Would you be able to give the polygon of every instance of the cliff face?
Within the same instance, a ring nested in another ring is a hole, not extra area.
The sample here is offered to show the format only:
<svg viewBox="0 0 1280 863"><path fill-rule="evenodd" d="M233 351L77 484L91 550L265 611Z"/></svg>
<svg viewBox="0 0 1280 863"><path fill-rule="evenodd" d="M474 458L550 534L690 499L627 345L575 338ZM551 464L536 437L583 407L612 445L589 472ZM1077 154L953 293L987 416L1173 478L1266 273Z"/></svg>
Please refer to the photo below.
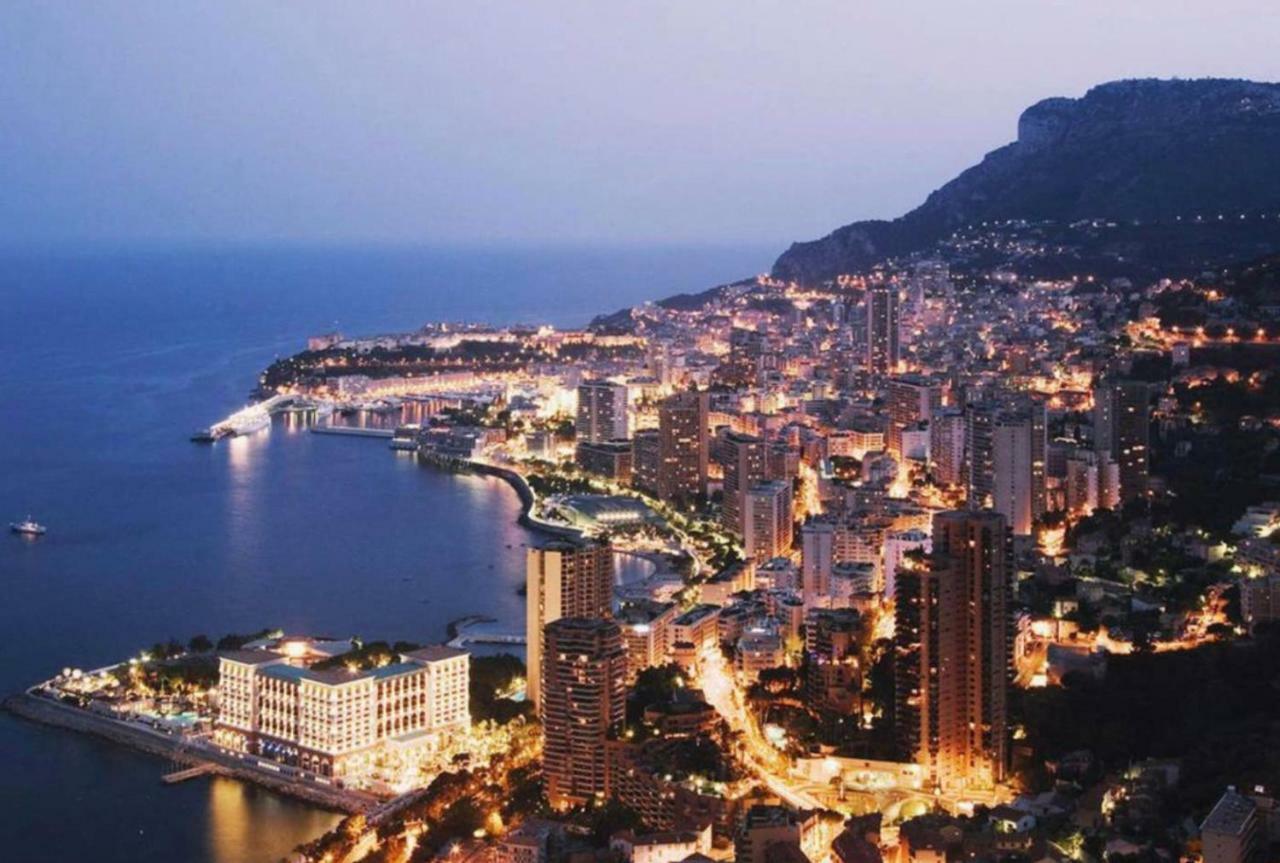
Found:
<svg viewBox="0 0 1280 863"><path fill-rule="evenodd" d="M810 284L868 267L886 258L923 249L958 227L982 221L1011 219L1073 221L1078 219L1159 220L1280 209L1280 84L1211 79L1190 81L1137 80L1113 82L1095 87L1079 99L1049 98L1030 107L1018 119L1018 140L987 154L981 162L931 194L920 207L893 221L864 221L845 226L818 240L793 244L774 264L773 275Z"/></svg>

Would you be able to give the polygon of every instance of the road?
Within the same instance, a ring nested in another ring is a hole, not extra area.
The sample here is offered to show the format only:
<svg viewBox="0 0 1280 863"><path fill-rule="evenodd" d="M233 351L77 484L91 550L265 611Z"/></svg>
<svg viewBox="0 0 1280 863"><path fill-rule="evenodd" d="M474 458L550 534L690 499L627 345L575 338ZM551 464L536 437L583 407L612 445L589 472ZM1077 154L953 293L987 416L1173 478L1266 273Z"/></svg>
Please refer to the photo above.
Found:
<svg viewBox="0 0 1280 863"><path fill-rule="evenodd" d="M765 740L757 723L750 718L744 705L741 693L718 647L713 646L703 650L698 663L698 682L706 699L727 722L733 731L740 733L743 744L743 759L747 766L768 789L790 805L798 809L824 809L823 804L812 795L792 785L786 778L786 757Z"/></svg>

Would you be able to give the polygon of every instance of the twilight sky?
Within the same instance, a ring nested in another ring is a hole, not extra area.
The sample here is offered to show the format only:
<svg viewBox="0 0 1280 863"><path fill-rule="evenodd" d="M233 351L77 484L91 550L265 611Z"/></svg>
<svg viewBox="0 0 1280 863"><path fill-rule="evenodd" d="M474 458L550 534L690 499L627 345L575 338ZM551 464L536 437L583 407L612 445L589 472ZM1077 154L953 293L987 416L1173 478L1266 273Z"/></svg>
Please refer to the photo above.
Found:
<svg viewBox="0 0 1280 863"><path fill-rule="evenodd" d="M613 243L787 242L816 236L855 218L897 216L983 153L1012 139L1019 110L1044 96L1079 95L1093 84L1120 77L1223 76L1280 80L1280 4L1272 0L1104 0L985 2L754 0L365 2L6 0L0 7L0 244L182 242Z"/></svg>

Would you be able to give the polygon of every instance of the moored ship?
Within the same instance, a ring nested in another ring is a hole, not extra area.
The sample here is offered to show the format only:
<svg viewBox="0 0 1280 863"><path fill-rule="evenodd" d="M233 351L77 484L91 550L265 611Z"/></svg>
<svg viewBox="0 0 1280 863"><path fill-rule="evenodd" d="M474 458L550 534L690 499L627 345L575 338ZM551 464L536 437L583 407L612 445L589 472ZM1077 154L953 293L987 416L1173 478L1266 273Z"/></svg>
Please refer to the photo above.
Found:
<svg viewBox="0 0 1280 863"><path fill-rule="evenodd" d="M46 527L34 521L29 514L23 522L10 522L10 528L12 532L27 536L40 536L48 532Z"/></svg>

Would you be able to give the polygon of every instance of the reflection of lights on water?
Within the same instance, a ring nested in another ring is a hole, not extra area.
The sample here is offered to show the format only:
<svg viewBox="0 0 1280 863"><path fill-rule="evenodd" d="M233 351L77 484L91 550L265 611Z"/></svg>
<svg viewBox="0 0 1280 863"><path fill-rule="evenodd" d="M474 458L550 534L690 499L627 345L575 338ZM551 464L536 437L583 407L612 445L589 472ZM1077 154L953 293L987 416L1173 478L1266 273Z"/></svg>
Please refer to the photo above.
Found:
<svg viewBox="0 0 1280 863"><path fill-rule="evenodd" d="M237 437L230 438L227 442L228 446L228 465L237 472L245 468L248 464L250 441L247 437Z"/></svg>

